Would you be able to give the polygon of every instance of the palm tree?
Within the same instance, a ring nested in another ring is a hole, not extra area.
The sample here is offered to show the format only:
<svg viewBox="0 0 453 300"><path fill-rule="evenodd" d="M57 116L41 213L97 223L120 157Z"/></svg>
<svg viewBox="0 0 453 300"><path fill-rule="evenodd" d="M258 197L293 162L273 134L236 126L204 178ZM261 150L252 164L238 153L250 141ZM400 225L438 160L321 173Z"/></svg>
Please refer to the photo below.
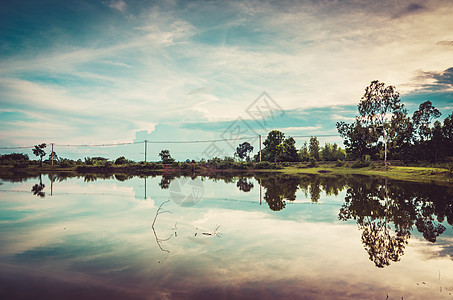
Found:
<svg viewBox="0 0 453 300"><path fill-rule="evenodd" d="M41 143L43 144L37 145L35 146L32 151L33 151L33 154L39 157L40 157L40 168L42 165L42 160L43 158L46 154L44 150L42 149L46 148L47 145L45 143Z"/></svg>

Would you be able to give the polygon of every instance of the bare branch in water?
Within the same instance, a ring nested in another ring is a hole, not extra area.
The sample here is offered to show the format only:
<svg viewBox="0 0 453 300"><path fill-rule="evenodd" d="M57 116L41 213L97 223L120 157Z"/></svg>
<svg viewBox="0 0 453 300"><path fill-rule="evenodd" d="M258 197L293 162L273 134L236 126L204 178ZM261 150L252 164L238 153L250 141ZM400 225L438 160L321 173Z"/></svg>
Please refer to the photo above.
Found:
<svg viewBox="0 0 453 300"><path fill-rule="evenodd" d="M156 212L152 225L153 232L156 240L156 242L161 250L168 253L171 252L168 250L163 248L161 244L163 242L170 240L173 236L173 234L171 234L168 238L164 239L162 239L158 237L156 232L155 225L158 215L165 213L173 213L170 211L162 211L162 206L171 200L168 200L161 203Z"/></svg>

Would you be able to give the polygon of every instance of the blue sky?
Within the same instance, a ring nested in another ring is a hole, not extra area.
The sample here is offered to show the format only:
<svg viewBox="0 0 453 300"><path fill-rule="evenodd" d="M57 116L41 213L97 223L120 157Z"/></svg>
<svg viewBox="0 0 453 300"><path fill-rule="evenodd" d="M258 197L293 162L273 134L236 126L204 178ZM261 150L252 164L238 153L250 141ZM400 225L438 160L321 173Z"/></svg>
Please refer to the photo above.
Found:
<svg viewBox="0 0 453 300"><path fill-rule="evenodd" d="M423 101L430 100L446 117L453 109L453 39L452 28L453 2L447 0L403 1L149 1L142 0L64 1L55 0L30 1L1 1L0 13L0 147L26 146L44 142L58 144L97 144L142 141L208 140L223 138L228 127L239 119L241 126L256 134L265 135L270 129L278 129L289 135L336 135L335 122L350 121L356 114L356 106L366 86L375 79L396 86L411 113ZM110 148L57 147L56 152L65 157L105 156L113 159L122 155L135 160L143 159L143 144ZM157 152L167 147L177 160L206 157L206 143L193 144L150 144L148 159L157 161ZM259 126L247 111L265 90L281 110L263 126ZM220 143L216 146L231 155L228 143ZM320 140L341 143L340 137L328 137ZM296 144L299 148L305 139L299 137ZM12 150L1 150L2 155Z"/></svg>

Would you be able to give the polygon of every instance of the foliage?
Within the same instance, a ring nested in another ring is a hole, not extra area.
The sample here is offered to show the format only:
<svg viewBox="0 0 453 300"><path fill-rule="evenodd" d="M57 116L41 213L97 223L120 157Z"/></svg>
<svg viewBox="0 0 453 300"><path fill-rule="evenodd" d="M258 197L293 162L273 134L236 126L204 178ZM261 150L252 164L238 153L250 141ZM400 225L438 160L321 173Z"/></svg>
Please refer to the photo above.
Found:
<svg viewBox="0 0 453 300"><path fill-rule="evenodd" d="M254 147L249 144L251 143L245 142L241 143L236 149L236 153L239 158L242 159L246 159L246 161L250 161L250 155L254 148Z"/></svg>
<svg viewBox="0 0 453 300"><path fill-rule="evenodd" d="M120 157L119 157L115 160L114 164L117 165L122 165L134 163L133 161L127 159L123 156Z"/></svg>
<svg viewBox="0 0 453 300"><path fill-rule="evenodd" d="M364 159L358 160L350 167L355 168L359 168L368 167L372 165L371 159L369 155L366 155Z"/></svg>
<svg viewBox="0 0 453 300"><path fill-rule="evenodd" d="M323 148L321 146L320 156L323 161L329 161L344 160L346 156L345 152L335 143L334 144L326 143Z"/></svg>
<svg viewBox="0 0 453 300"><path fill-rule="evenodd" d="M416 134L415 139L421 142L431 139L432 132L430 126L432 120L441 116L441 114L432 104L429 100L420 104L419 109L415 111L412 118L414 126L414 130Z"/></svg>
<svg viewBox="0 0 453 300"><path fill-rule="evenodd" d="M312 137L310 138L309 147L309 153L310 157L311 157L319 161L320 158L319 153L319 142L317 138L318 137Z"/></svg>
<svg viewBox="0 0 453 300"><path fill-rule="evenodd" d="M72 167L77 163L74 161L69 159L61 158L58 163L59 165L59 167L64 168L68 168Z"/></svg>
<svg viewBox="0 0 453 300"><path fill-rule="evenodd" d="M46 153L43 149L45 149L47 145L44 143L38 145L37 146L36 144L32 150L33 154L39 157L40 157L40 166L42 166L42 160Z"/></svg>
<svg viewBox="0 0 453 300"><path fill-rule="evenodd" d="M85 165L101 166L105 166L109 163L111 164L108 160L107 158L101 157L97 157L89 158L91 157L86 157L85 160Z"/></svg>
<svg viewBox="0 0 453 300"><path fill-rule="evenodd" d="M175 160L171 157L170 152L169 150L162 150L159 154L160 157L163 164L170 164L174 162Z"/></svg>
<svg viewBox="0 0 453 300"><path fill-rule="evenodd" d="M255 169L280 169L281 167L277 164L266 161L261 161L263 162L256 163L254 166Z"/></svg>
<svg viewBox="0 0 453 300"><path fill-rule="evenodd" d="M400 100L399 95L394 86L388 86L386 87L384 83L375 80L365 89L365 93L358 106L359 116L357 120L370 130L375 133L377 138L375 142L381 137L384 139L385 152L384 157L387 165L387 153L388 133L388 129L390 122L387 117L388 114L406 114L406 110Z"/></svg>
<svg viewBox="0 0 453 300"><path fill-rule="evenodd" d="M0 158L0 165L11 165L15 167L16 168L23 168L27 167L30 163L30 161L28 155L20 153L10 153L12 154L1 155Z"/></svg>
<svg viewBox="0 0 453 300"><path fill-rule="evenodd" d="M344 165L344 162L342 160L338 159L335 164L336 167L340 167Z"/></svg>
<svg viewBox="0 0 453 300"><path fill-rule="evenodd" d="M372 153L374 149L371 143L377 140L371 131L367 128L362 126L360 122L356 120L357 121L351 124L347 124L344 122L338 122L336 125L340 136L344 138L344 143L346 147L346 152L349 159L363 159L365 155Z"/></svg>
<svg viewBox="0 0 453 300"><path fill-rule="evenodd" d="M295 144L295 140L291 137L285 138L284 133L277 130L272 130L268 135L266 139L263 143L265 147L262 151L262 160L276 163L277 162L282 162L286 161L291 162L295 162L299 161L299 156L296 149ZM255 160L257 160L259 156L255 156Z"/></svg>
<svg viewBox="0 0 453 300"><path fill-rule="evenodd" d="M317 165L317 160L312 156L309 157L309 162L308 167L316 167Z"/></svg>
<svg viewBox="0 0 453 300"><path fill-rule="evenodd" d="M300 161L301 161L305 162L309 160L310 155L308 149L307 142L304 142L304 144L299 151L299 157Z"/></svg>
<svg viewBox="0 0 453 300"><path fill-rule="evenodd" d="M340 121L336 125L337 129L344 142L348 159L359 160L356 165L363 164L365 155L369 155L373 159L383 158L396 159L401 159L406 162L421 161L434 162L447 161L449 156L453 156L453 127L451 118L453 113L442 122L434 120L442 115L430 101L423 102L410 118L404 106L400 101L399 96L394 87L385 87L383 83L374 80L366 90L358 106L359 116L357 116L355 122L350 125Z"/></svg>

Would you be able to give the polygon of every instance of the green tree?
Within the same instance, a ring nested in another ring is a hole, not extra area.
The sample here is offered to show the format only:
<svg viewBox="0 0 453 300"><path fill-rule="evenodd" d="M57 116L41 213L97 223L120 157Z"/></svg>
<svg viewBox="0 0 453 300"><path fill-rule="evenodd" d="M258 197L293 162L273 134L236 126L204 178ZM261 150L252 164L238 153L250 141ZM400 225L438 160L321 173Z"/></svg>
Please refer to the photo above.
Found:
<svg viewBox="0 0 453 300"><path fill-rule="evenodd" d="M244 158L248 161L250 161L250 155L254 148L254 147L249 144L251 143L245 142L241 143L236 149L236 153L239 158L244 159Z"/></svg>
<svg viewBox="0 0 453 300"><path fill-rule="evenodd" d="M337 122L336 126L340 136L344 138L344 143L346 147L346 153L348 154L348 158L364 160L365 155L370 155L373 149L371 143L376 140L376 136L367 128L361 125L361 123L356 119L355 123L349 124L344 123L346 122Z"/></svg>
<svg viewBox="0 0 453 300"><path fill-rule="evenodd" d="M386 87L384 83L374 80L365 90L365 92L358 106L359 116L358 120L362 123L360 124L371 127L373 131L375 131L378 137L383 137L385 150L384 156L385 164L387 167L387 153L388 133L390 122L388 115L397 113L398 112L402 113L405 111L404 106L401 102L399 95L394 86L388 86Z"/></svg>
<svg viewBox="0 0 453 300"><path fill-rule="evenodd" d="M49 155L49 156L48 160L51 161L52 161L52 157L54 161L58 161L59 159L57 153L54 151L52 151Z"/></svg>
<svg viewBox="0 0 453 300"><path fill-rule="evenodd" d="M300 161L304 161L304 162L308 161L310 156L309 153L307 142L304 142L304 144L299 151L299 157Z"/></svg>
<svg viewBox="0 0 453 300"><path fill-rule="evenodd" d="M333 144L327 143L322 148L321 146L320 156L322 160L327 161L331 161L344 160L345 156L345 155L341 148L340 149L336 143Z"/></svg>
<svg viewBox="0 0 453 300"><path fill-rule="evenodd" d="M394 158L407 160L410 159L410 155L411 151L413 136L413 124L411 121L410 117L407 116L406 111L401 113L397 112L392 117L388 132L388 143L389 153L390 157Z"/></svg>
<svg viewBox="0 0 453 300"><path fill-rule="evenodd" d="M432 120L441 116L440 111L435 108L429 100L424 102L420 105L418 110L414 112L413 117L412 117L415 130L419 141L423 142L431 138L431 131L430 124Z"/></svg>
<svg viewBox="0 0 453 300"><path fill-rule="evenodd" d="M309 148L309 152L310 156L314 158L315 158L318 162L320 158L319 153L320 148L319 147L319 142L316 136L310 138Z"/></svg>
<svg viewBox="0 0 453 300"><path fill-rule="evenodd" d="M170 152L169 150L162 150L159 154L159 155L161 158L162 163L166 164L170 164L174 162L175 160L171 157Z"/></svg>
<svg viewBox="0 0 453 300"><path fill-rule="evenodd" d="M453 156L453 111L443 122L442 132L443 136L443 144L445 148L446 152L445 155L448 156Z"/></svg>
<svg viewBox="0 0 453 300"><path fill-rule="evenodd" d="M46 153L43 149L45 149L47 145L44 143L37 145L34 146L33 150L33 154L39 157L40 157L40 166L42 166L42 160Z"/></svg>
<svg viewBox="0 0 453 300"><path fill-rule="evenodd" d="M289 137L285 139L280 147L281 147L281 153L279 159L279 161L290 162L295 162L300 160L295 145L295 140L291 137Z"/></svg>
<svg viewBox="0 0 453 300"><path fill-rule="evenodd" d="M284 133L281 132L277 130L270 131L266 139L263 144L264 144L265 148L263 149L262 154L264 153L265 158L264 160L270 161L277 162L277 160L281 154L282 150L281 144L282 144L285 138Z"/></svg>

